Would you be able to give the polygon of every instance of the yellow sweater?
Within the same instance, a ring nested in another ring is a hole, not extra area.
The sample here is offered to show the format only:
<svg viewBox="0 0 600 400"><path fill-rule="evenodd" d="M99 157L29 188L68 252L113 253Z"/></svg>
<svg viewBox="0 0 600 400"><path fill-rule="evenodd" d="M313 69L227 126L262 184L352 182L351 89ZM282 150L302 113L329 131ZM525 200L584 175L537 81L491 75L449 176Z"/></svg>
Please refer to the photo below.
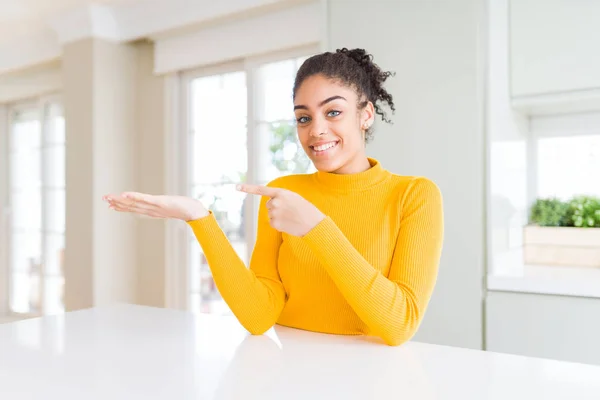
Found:
<svg viewBox="0 0 600 400"><path fill-rule="evenodd" d="M298 193L322 211L327 217L302 238L279 232L270 226L265 205L268 198L262 197L259 210L257 238L248 269L235 252L213 215L188 222L204 252L218 290L241 324L252 334L262 334L275 324L324 333L349 335L360 334L380 336L388 345L398 345L410 339L416 331L423 317L436 282L444 232L442 198L438 187L426 178L395 175L384 169L377 160L370 158L371 168L364 172L346 175L318 172L311 174L286 176L272 181L268 186L284 188Z"/></svg>

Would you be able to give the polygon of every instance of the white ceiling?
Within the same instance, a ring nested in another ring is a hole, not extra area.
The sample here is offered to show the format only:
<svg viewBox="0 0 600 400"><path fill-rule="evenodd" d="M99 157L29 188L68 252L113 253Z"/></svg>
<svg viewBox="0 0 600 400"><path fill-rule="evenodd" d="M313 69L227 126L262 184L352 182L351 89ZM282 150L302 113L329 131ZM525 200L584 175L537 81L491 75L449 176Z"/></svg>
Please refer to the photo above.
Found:
<svg viewBox="0 0 600 400"><path fill-rule="evenodd" d="M103 4L118 5L143 1L144 0L96 0L92 1L88 0L0 0L0 42L19 36L30 34L46 27L48 19L55 15L70 9L83 6L87 4Z"/></svg>
<svg viewBox="0 0 600 400"><path fill-rule="evenodd" d="M66 43L88 37L96 37L119 42L125 42L145 38L156 39L177 33L180 35L193 26L197 27L204 23L217 21L229 16L277 10L303 3L316 5L318 0L0 0L0 74L12 72L58 59L62 53L62 46ZM89 7L96 5L103 7Z"/></svg>

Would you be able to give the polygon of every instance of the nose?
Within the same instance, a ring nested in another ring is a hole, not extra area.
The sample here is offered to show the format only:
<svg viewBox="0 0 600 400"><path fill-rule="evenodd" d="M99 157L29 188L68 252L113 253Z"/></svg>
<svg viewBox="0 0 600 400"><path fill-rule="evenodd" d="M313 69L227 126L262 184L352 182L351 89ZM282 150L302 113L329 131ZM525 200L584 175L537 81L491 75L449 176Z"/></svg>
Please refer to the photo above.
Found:
<svg viewBox="0 0 600 400"><path fill-rule="evenodd" d="M318 137L327 134L327 128L328 128L326 119L320 118L314 118L311 125L310 135L314 137Z"/></svg>

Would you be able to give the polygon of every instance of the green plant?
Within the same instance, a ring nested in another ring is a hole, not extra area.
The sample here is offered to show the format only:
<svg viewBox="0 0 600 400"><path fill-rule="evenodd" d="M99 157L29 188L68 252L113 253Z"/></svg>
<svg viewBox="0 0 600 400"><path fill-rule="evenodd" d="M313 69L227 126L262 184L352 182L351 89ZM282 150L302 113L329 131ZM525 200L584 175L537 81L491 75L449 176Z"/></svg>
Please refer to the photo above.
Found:
<svg viewBox="0 0 600 400"><path fill-rule="evenodd" d="M537 199L531 208L530 217L530 223L541 226L565 226L567 218L567 213L569 206L568 204L556 198L549 198Z"/></svg>
<svg viewBox="0 0 600 400"><path fill-rule="evenodd" d="M543 198L537 199L531 208L530 215L530 223L540 226L549 226L578 227L583 228L596 227L600 228L600 198L588 196L576 196L568 201L562 201L556 198Z"/></svg>
<svg viewBox="0 0 600 400"><path fill-rule="evenodd" d="M569 202L566 216L572 226L579 227L600 227L600 198L598 198L587 196L576 196Z"/></svg>

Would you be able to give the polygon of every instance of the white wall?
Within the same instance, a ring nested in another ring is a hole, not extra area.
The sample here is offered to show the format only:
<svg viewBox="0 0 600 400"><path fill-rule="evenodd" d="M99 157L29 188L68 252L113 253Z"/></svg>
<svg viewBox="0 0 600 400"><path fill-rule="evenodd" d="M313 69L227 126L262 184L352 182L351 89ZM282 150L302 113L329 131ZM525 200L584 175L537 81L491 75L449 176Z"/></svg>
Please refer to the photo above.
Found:
<svg viewBox="0 0 600 400"><path fill-rule="evenodd" d="M600 89L600 6L600 2L591 0L566 1L562 0L510 0L512 96L519 96L591 89Z"/></svg>
<svg viewBox="0 0 600 400"><path fill-rule="evenodd" d="M600 299L495 292L489 294L487 301L487 349L491 351L585 363L600 364L600 347L598 343L600 336Z"/></svg>
<svg viewBox="0 0 600 400"><path fill-rule="evenodd" d="M489 182L488 189L488 266L489 273L494 273L501 269L506 269L506 260L512 260L510 250L522 243L522 227L527 221L528 207L534 195L528 191L527 181L535 178L529 175L534 170L527 165L527 158L529 131L529 120L526 116L516 112L511 106L509 75L509 0L489 0L488 69L486 131L488 138L488 165L487 178Z"/></svg>
<svg viewBox="0 0 600 400"><path fill-rule="evenodd" d="M69 44L64 50L63 71L67 150L66 155L66 201L65 304L67 311L115 302L135 302L137 287L137 262L136 221L132 216L119 215L107 209L107 204L101 199L104 194L135 190L137 173L136 101L137 97L137 55L135 46L118 44L98 39L87 39Z"/></svg>
<svg viewBox="0 0 600 400"><path fill-rule="evenodd" d="M101 199L104 194L136 189L138 150L136 107L138 97L137 76L137 48L132 44L118 44L96 38L93 43L94 49L94 61L92 67L94 73L92 114L94 122L92 138L93 142L93 185L94 239L95 286L98 290L94 293L95 304L100 305L115 301L135 303L137 294L137 249L136 234L137 220L108 211L106 203Z"/></svg>
<svg viewBox="0 0 600 400"><path fill-rule="evenodd" d="M138 163L137 168L136 187L140 192L154 194L165 194L166 184L165 157L165 88L164 77L153 74L154 46L149 43L140 43L138 47L137 106L137 141ZM161 307L165 307L165 265L166 225L164 221L153 219L139 219L137 227L137 270L138 281L137 288L137 304Z"/></svg>
<svg viewBox="0 0 600 400"><path fill-rule="evenodd" d="M393 126L377 125L374 141L368 146L368 153L381 161L386 168L397 174L428 176L439 185L444 197L446 236L438 282L429 309L414 340L472 348L482 348L482 288L484 257L484 199L483 58L482 47L484 19L483 0L463 0L450 2L380 1L365 2L333 0L329 2L329 49L344 47L363 47L373 54L376 62L386 69L397 71L396 77L390 78L388 88L393 95L397 110Z"/></svg>
<svg viewBox="0 0 600 400"><path fill-rule="evenodd" d="M53 61L33 67L11 72L11 73L0 74L0 103L16 102L33 98L42 95L60 91L62 86L62 81L61 66L59 61Z"/></svg>

